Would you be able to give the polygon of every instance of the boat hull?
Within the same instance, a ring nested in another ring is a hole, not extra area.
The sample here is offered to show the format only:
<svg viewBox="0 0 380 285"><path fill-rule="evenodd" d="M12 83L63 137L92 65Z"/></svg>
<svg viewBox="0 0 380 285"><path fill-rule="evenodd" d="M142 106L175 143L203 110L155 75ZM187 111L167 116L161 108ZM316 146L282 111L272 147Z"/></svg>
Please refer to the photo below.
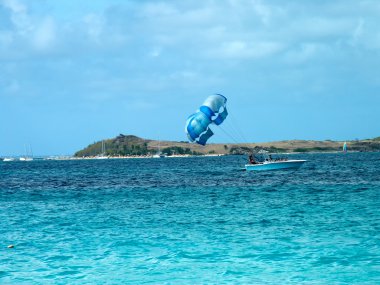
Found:
<svg viewBox="0 0 380 285"><path fill-rule="evenodd" d="M277 170L284 169L297 168L301 167L306 160L289 160L285 161L274 161L266 162L258 164L246 164L244 168L248 171L260 171Z"/></svg>
<svg viewBox="0 0 380 285"><path fill-rule="evenodd" d="M153 158L164 158L167 156L164 154L156 154L151 157Z"/></svg>
<svg viewBox="0 0 380 285"><path fill-rule="evenodd" d="M33 158L29 157L20 157L19 160L22 161L33 161Z"/></svg>

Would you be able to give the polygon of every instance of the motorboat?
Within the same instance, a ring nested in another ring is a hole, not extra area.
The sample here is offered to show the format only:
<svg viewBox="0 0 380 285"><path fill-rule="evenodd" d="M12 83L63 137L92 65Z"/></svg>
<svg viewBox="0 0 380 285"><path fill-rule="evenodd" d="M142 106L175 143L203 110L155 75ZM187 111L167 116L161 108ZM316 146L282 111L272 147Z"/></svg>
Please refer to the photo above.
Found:
<svg viewBox="0 0 380 285"><path fill-rule="evenodd" d="M265 171L270 170L289 169L291 168L296 169L302 166L306 161L307 160L298 160L283 158L277 158L273 159L271 155L268 155L268 151L262 150L261 149L258 153L258 157L253 158L253 155L249 156L251 162L245 165L245 170L250 171Z"/></svg>
<svg viewBox="0 0 380 285"><path fill-rule="evenodd" d="M268 161L260 162L253 164L246 164L244 168L248 171L255 171L274 170L285 169L294 168L298 168L302 166L306 161L307 160L283 160L279 161L273 160L272 161Z"/></svg>
<svg viewBox="0 0 380 285"><path fill-rule="evenodd" d="M165 158L166 156L166 154L159 152L157 153L153 155L152 154L152 158Z"/></svg>
<svg viewBox="0 0 380 285"><path fill-rule="evenodd" d="M14 161L16 159L12 157L8 157L10 158L4 158L3 161L6 162Z"/></svg>

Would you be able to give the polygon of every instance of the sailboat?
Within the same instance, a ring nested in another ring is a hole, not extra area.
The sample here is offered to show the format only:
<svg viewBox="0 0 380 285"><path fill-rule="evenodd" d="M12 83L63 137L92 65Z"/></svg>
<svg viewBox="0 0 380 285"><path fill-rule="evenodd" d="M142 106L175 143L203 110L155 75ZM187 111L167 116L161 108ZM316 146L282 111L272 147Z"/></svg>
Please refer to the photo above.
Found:
<svg viewBox="0 0 380 285"><path fill-rule="evenodd" d="M348 143L344 142L343 147L343 152L346 153L347 151L347 144Z"/></svg>
<svg viewBox="0 0 380 285"><path fill-rule="evenodd" d="M105 143L103 139L102 142L101 152L97 157L96 155L96 159L108 159L108 156L106 156Z"/></svg>
<svg viewBox="0 0 380 285"><path fill-rule="evenodd" d="M166 154L162 153L160 149L160 140L158 144L158 149L157 153L152 156L152 158L165 158L166 156Z"/></svg>
<svg viewBox="0 0 380 285"><path fill-rule="evenodd" d="M21 161L33 161L33 154L31 146L29 145L30 152L30 156L29 157L29 153L25 144L25 156L22 156L18 159Z"/></svg>

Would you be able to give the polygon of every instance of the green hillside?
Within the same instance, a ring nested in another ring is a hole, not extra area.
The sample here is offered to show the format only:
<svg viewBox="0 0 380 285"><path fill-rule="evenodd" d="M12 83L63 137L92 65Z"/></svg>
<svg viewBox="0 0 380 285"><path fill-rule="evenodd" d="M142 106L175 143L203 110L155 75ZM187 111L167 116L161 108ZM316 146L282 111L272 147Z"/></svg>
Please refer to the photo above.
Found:
<svg viewBox="0 0 380 285"><path fill-rule="evenodd" d="M104 140L106 152L104 153L108 156L125 156L136 155L134 156L152 155L160 151L168 155L179 154L181 155L186 154L202 154L199 152L190 148L190 144L184 142L180 143L162 142L152 140L144 139L138 137L133 135L125 135L121 134L113 139ZM102 141L91 144L82 150L76 152L74 156L79 157L87 157L96 156L101 154L102 146Z"/></svg>
<svg viewBox="0 0 380 285"><path fill-rule="evenodd" d="M159 151L168 155L221 154L246 154L264 149L272 153L310 152L322 152L341 151L344 142L328 140L323 141L301 140L293 140L272 142L258 143L224 144L210 144L203 146L186 142L160 141L145 139L132 135L125 135L121 134L115 138L104 140L106 152L107 156L131 156L153 155ZM380 151L380 137L372 139L347 141L347 145L348 151L358 151L362 152L375 151ZM75 153L75 157L89 157L101 154L102 145L102 141L98 141Z"/></svg>

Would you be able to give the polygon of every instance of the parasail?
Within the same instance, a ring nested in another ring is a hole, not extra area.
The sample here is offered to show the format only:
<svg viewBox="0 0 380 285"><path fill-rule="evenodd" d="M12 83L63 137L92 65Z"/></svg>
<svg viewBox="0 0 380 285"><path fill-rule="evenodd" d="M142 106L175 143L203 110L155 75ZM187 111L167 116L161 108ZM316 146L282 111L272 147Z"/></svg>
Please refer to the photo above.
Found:
<svg viewBox="0 0 380 285"><path fill-rule="evenodd" d="M226 107L227 98L220 94L216 94L208 97L204 102L197 112L193 114L187 119L186 124L185 131L188 137L191 142L195 142L202 145L205 145L207 141L214 133L210 128L210 124L220 125L226 118L228 114Z"/></svg>

